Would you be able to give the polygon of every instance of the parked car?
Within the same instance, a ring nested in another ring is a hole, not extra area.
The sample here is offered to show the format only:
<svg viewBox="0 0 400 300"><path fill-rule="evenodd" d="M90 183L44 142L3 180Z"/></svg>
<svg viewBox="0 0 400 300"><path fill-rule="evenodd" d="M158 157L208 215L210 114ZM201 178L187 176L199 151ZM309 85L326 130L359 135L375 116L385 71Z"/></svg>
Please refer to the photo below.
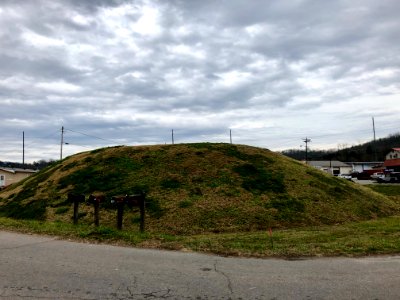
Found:
<svg viewBox="0 0 400 300"><path fill-rule="evenodd" d="M357 178L357 177L359 173L360 172L354 171L349 174L353 177L351 178Z"/></svg>
<svg viewBox="0 0 400 300"><path fill-rule="evenodd" d="M371 175L367 172L364 171L357 174L357 179L360 180L367 180L371 179Z"/></svg>
<svg viewBox="0 0 400 300"><path fill-rule="evenodd" d="M386 173L384 177L378 178L377 181L379 183L400 183L400 172L393 172L389 173Z"/></svg>
<svg viewBox="0 0 400 300"><path fill-rule="evenodd" d="M349 180L352 180L352 175L350 174L339 174L338 177L341 178Z"/></svg>
<svg viewBox="0 0 400 300"><path fill-rule="evenodd" d="M385 174L382 172L375 172L375 174L374 172L372 176L371 174L371 178L377 180L379 179L377 178L381 178L385 177Z"/></svg>

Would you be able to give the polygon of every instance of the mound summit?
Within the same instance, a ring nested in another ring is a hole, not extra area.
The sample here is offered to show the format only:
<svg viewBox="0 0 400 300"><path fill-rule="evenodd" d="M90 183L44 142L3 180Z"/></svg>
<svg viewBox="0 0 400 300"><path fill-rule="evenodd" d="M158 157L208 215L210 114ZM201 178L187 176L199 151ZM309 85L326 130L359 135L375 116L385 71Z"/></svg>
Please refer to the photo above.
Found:
<svg viewBox="0 0 400 300"><path fill-rule="evenodd" d="M291 159L265 149L241 145L203 143L129 147L123 146L99 149L74 155L45 169L0 193L0 216L15 218L71 222L72 206L66 201L68 192L82 193L87 196L92 193L104 193L108 199L114 195L129 194L144 191L147 197L146 230L152 232L179 234L194 234L206 232L238 232L264 230L270 227L278 228L341 223L352 221L366 220L398 213L400 208L395 202L369 189L329 175ZM109 203L102 203L100 224L115 227L115 211ZM135 210L125 214L124 228L128 230L138 230L138 215ZM93 219L91 206L81 205L80 222L91 223Z"/></svg>

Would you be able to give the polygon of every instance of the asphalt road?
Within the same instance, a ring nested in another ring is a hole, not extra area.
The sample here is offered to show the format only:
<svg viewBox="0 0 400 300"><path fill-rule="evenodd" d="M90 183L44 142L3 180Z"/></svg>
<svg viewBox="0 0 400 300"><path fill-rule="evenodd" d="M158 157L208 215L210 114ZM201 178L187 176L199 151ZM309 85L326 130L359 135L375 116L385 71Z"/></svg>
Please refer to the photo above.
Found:
<svg viewBox="0 0 400 300"><path fill-rule="evenodd" d="M359 258L327 258L299 260L228 258L201 254L138 249L103 245L88 244L59 240L55 238L18 234L0 231L0 299L400 299L400 256Z"/></svg>

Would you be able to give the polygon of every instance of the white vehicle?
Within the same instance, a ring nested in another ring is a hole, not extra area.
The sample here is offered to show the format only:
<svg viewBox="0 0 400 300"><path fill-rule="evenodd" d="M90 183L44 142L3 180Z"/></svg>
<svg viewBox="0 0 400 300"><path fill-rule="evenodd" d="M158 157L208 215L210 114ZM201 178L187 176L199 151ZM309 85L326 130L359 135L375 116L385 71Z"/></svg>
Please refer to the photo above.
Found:
<svg viewBox="0 0 400 300"><path fill-rule="evenodd" d="M375 172L375 174L374 172L372 176L371 174L371 178L377 180L379 179L377 178L379 178L383 179L385 176L386 175L382 172Z"/></svg>
<svg viewBox="0 0 400 300"><path fill-rule="evenodd" d="M349 180L352 180L352 176L349 174L339 174L338 177L341 178Z"/></svg>
<svg viewBox="0 0 400 300"><path fill-rule="evenodd" d="M380 178L377 179L377 182L380 183L399 183L400 181L400 172L393 172L389 173L386 173L384 177Z"/></svg>

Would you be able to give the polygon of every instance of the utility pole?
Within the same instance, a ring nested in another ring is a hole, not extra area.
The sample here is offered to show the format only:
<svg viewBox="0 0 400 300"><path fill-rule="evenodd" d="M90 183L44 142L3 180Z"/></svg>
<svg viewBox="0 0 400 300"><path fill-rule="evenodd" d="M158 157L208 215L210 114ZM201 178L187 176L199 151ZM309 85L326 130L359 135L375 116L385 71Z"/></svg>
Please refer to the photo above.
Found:
<svg viewBox="0 0 400 300"><path fill-rule="evenodd" d="M174 131L172 128L172 145L174 145Z"/></svg>
<svg viewBox="0 0 400 300"><path fill-rule="evenodd" d="M24 134L24 130L23 132L23 151L22 155L23 153L22 161L23 169L25 169L25 144L24 140L25 142Z"/></svg>
<svg viewBox="0 0 400 300"><path fill-rule="evenodd" d="M63 150L64 138L64 128L62 125L61 132L61 136L60 151L60 162L62 159Z"/></svg>
<svg viewBox="0 0 400 300"><path fill-rule="evenodd" d="M376 137L375 126L374 117L372 117L373 131L373 136L374 140L373 138L374 144L374 160L377 161L377 157L376 144Z"/></svg>
<svg viewBox="0 0 400 300"><path fill-rule="evenodd" d="M230 128L230 144L232 144L232 132Z"/></svg>
<svg viewBox="0 0 400 300"><path fill-rule="evenodd" d="M306 150L305 163L308 164L308 143L312 142L310 141L312 140L306 137L307 138L303 139L303 141L305 144Z"/></svg>

